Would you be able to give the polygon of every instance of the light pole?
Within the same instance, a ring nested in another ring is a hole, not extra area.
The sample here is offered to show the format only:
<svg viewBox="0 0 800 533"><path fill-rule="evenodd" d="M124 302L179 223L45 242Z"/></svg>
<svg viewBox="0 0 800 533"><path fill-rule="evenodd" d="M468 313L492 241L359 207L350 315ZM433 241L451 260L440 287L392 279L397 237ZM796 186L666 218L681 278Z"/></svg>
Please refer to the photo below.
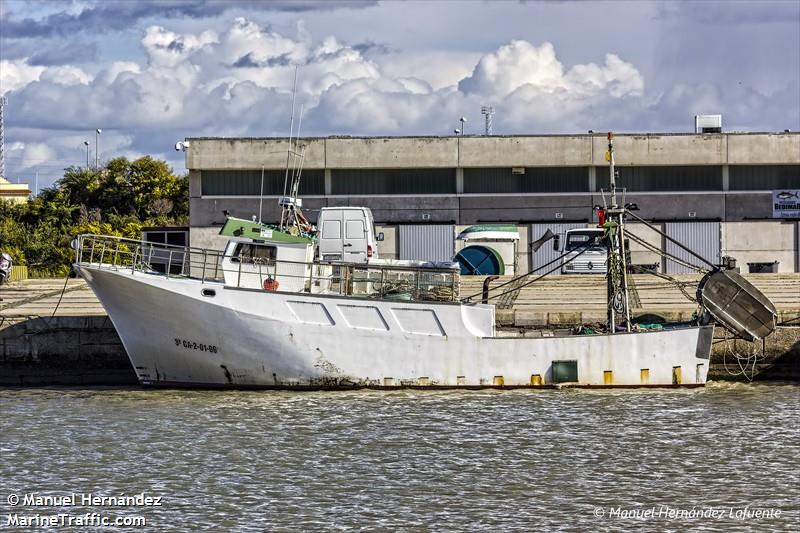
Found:
<svg viewBox="0 0 800 533"><path fill-rule="evenodd" d="M95 157L95 170L97 171L99 168L99 137L102 132L102 129L98 128L96 130Z"/></svg>
<svg viewBox="0 0 800 533"><path fill-rule="evenodd" d="M90 162L89 159L90 156L89 151L89 143L88 141L84 141L83 144L85 145L86 149L86 168L88 171Z"/></svg>

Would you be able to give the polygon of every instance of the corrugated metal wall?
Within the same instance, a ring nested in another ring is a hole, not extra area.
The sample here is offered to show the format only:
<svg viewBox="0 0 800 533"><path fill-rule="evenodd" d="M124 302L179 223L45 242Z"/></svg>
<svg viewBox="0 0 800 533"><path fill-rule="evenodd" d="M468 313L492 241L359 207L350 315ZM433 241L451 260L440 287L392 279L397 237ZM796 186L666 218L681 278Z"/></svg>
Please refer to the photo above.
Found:
<svg viewBox="0 0 800 533"><path fill-rule="evenodd" d="M800 188L800 165L730 165L729 170L729 184L730 190L764 190Z"/></svg>
<svg viewBox="0 0 800 533"><path fill-rule="evenodd" d="M587 167L526 167L523 174L514 174L511 167L502 168L463 168L464 193L507 193L556 192L585 192L589 190L589 173Z"/></svg>
<svg viewBox="0 0 800 533"><path fill-rule="evenodd" d="M720 260L720 222L667 222L665 226L665 233L710 262L717 264ZM668 240L666 246L666 252L690 263L701 267L708 268L703 262L698 259ZM687 273L694 271L667 258L665 259L666 273L672 274Z"/></svg>
<svg viewBox="0 0 800 533"><path fill-rule="evenodd" d="M561 248L563 249L565 238L564 236L567 230L587 227L587 223L535 223L531 225L529 241L533 242L540 238L548 229L561 236ZM530 251L531 255L531 272L560 256L563 252L553 250L553 240L546 242L537 252ZM537 272L537 274L543 274L556 266L555 262L554 264ZM552 274L559 274L561 270L556 270Z"/></svg>
<svg viewBox="0 0 800 533"><path fill-rule="evenodd" d="M414 169L331 169L332 195L377 195L400 194L454 194L456 190L456 168L436 168Z"/></svg>
<svg viewBox="0 0 800 533"><path fill-rule="evenodd" d="M261 192L261 182L262 172L259 168L251 170L201 170L201 181L202 195L229 195L258 196ZM324 195L324 171L319 169L308 169L303 171L298 194L317 195ZM265 196L283 194L286 177L286 170L264 170L263 192Z"/></svg>
<svg viewBox="0 0 800 533"><path fill-rule="evenodd" d="M795 249L795 272L800 272L800 220L795 225L795 245L794 243Z"/></svg>
<svg viewBox="0 0 800 533"><path fill-rule="evenodd" d="M629 191L677 191L700 190L718 191L722 190L722 166L635 166L631 167L621 166L616 166L619 176L617 182L617 187L625 187ZM608 167L597 167L597 189L609 190L609 174Z"/></svg>
<svg viewBox="0 0 800 533"><path fill-rule="evenodd" d="M411 260L450 261L454 254L454 225L439 225L430 224L426 225L399 225L399 259Z"/></svg>

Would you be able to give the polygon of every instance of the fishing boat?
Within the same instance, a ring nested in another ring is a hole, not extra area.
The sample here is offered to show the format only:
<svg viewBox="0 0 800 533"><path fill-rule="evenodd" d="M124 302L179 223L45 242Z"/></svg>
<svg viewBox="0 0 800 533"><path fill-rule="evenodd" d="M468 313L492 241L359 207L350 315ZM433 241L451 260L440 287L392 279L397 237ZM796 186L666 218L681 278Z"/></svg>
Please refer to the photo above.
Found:
<svg viewBox="0 0 800 533"><path fill-rule="evenodd" d="M700 322L650 331L637 330L630 319L625 246L625 220L634 206L617 203L612 137L609 133L610 202L604 209L604 241L608 249L608 328L605 334L547 334L537 337L499 336L495 318L495 302L512 300L522 287L539 279L530 272L495 288L495 297L459 296L459 265L393 261L325 261L314 257L314 238L309 225L285 226L284 219L301 220L295 194L282 204L289 212L275 228L230 217L222 231L231 238L224 251L177 247L107 236L82 235L77 239L75 269L85 278L109 314L142 385L161 387L320 389L422 387L426 388L539 387L702 387L706 382L715 321L745 337L761 338L774 329L775 309L767 299L738 275L715 268L705 279L699 297L706 310ZM155 272L150 266L153 254L181 263L181 274ZM562 268L560 259L552 270Z"/></svg>

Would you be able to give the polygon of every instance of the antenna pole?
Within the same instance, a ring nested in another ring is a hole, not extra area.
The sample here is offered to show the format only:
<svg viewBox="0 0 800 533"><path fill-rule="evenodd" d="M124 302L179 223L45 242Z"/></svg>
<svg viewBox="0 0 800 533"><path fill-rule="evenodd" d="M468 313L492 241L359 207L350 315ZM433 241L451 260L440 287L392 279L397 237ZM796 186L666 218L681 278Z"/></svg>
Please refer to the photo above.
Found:
<svg viewBox="0 0 800 533"><path fill-rule="evenodd" d="M0 177L5 177L5 167L4 144L4 117L5 109L8 103L8 98L0 96Z"/></svg>
<svg viewBox="0 0 800 533"><path fill-rule="evenodd" d="M608 330L611 335L615 334L616 319L614 305L616 291L615 280L614 281L616 263L615 258L616 254L614 224L613 220L617 217L611 215L606 223L607 257L606 267L607 287L607 314ZM616 189L613 147L613 135L610 131L607 136L608 142L608 150L606 155L609 162L610 176L611 204L611 212L617 208L616 201Z"/></svg>
<svg viewBox="0 0 800 533"><path fill-rule="evenodd" d="M292 150L292 142L296 93L298 68L296 64L295 69L292 96L291 114L290 123L290 132L288 141L287 156L283 194L284 198L286 196L289 174L289 167ZM284 222L285 222L286 210L285 205L281 211L281 219L279 228L282 230L286 229Z"/></svg>
<svg viewBox="0 0 800 533"><path fill-rule="evenodd" d="M264 164L261 167L261 176L260 189L259 206L259 210L258 223L261 224L262 220L262 213L263 195L264 173Z"/></svg>
<svg viewBox="0 0 800 533"><path fill-rule="evenodd" d="M611 201L612 210L617 207L616 186L616 180L615 163L613 145L613 133L609 131L607 136L608 140L608 152L610 167L610 177Z"/></svg>

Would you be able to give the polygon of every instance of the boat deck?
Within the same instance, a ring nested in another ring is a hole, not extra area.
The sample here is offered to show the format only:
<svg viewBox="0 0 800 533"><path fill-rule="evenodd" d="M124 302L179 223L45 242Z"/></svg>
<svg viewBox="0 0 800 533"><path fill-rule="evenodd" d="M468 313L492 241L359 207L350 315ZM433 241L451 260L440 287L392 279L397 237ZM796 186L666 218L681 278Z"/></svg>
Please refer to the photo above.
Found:
<svg viewBox="0 0 800 533"><path fill-rule="evenodd" d="M551 276L522 289L512 309L497 309L497 321L499 325L535 326L556 326L605 321L605 278L601 276L582 276ZM50 278L13 282L0 288L0 316L51 316L64 287L64 279ZM642 307L634 310L634 316L653 314L677 321L689 318L696 309L696 304L686 299L678 288L652 276L638 274L634 277ZM747 274L743 276L765 293L775 304L779 314L778 323L800 325L800 273L783 274ZM55 316L72 316L105 315L105 311L83 279L70 279ZM485 277L463 276L460 285L460 297L480 293ZM700 278L690 274L675 277L682 281L696 281ZM512 277L502 277L492 282L490 286L498 285ZM694 296L694 290L691 286L686 292Z"/></svg>

